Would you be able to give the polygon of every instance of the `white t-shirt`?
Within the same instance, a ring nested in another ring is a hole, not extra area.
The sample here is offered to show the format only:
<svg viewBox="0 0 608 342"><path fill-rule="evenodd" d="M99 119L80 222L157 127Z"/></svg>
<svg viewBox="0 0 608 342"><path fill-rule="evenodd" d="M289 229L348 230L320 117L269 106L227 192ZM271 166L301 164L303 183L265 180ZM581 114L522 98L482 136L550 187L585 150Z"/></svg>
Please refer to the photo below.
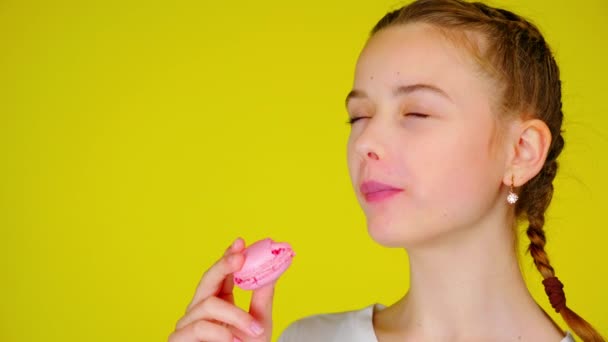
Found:
<svg viewBox="0 0 608 342"><path fill-rule="evenodd" d="M378 342L373 327L372 319L375 305L380 309L386 306L376 303L358 310L334 313L322 314L315 315L303 318L292 323L286 328L278 338L278 342L308 342L312 341L317 342ZM575 342L572 336L568 331L566 335L560 342Z"/></svg>

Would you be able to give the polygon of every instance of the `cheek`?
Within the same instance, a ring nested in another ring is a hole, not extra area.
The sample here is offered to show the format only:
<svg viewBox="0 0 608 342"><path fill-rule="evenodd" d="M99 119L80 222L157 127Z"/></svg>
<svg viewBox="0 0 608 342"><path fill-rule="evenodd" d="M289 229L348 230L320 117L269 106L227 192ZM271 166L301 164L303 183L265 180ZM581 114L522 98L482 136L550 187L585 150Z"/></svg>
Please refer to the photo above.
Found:
<svg viewBox="0 0 608 342"><path fill-rule="evenodd" d="M468 134L455 134L449 137L444 136L444 143L433 145L430 150L426 150L420 157L423 161L417 171L419 176L424 178L419 181L425 185L421 195L424 200L447 208L469 204L477 206L480 201L487 201L488 192L491 191L496 172L496 164L497 160L488 154L488 137Z"/></svg>

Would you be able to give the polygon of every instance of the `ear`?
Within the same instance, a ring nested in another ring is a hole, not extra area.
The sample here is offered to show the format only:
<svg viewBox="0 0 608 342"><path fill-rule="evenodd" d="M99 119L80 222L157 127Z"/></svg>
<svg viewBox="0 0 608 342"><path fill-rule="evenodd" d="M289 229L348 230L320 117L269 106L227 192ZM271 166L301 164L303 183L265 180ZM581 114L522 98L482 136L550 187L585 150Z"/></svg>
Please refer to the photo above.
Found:
<svg viewBox="0 0 608 342"><path fill-rule="evenodd" d="M507 166L507 171L503 177L503 181L507 186L511 185L513 175L513 186L518 187L526 183L531 179L538 174L544 165L552 139L551 133L546 123L538 119L530 119L523 121L516 120L512 132L512 144L510 148L511 156Z"/></svg>

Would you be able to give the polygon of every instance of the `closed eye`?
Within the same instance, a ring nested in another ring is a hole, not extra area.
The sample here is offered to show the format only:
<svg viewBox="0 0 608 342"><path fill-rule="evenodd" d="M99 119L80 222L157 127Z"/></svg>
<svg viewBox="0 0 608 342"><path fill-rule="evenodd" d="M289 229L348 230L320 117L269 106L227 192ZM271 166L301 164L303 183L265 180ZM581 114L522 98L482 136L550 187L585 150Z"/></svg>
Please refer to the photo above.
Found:
<svg viewBox="0 0 608 342"><path fill-rule="evenodd" d="M425 118L429 116L430 115L419 113L406 113L405 116L413 116L419 118Z"/></svg>
<svg viewBox="0 0 608 342"><path fill-rule="evenodd" d="M429 115L420 113L415 113L411 112L413 113L407 113L403 116L409 116L417 118L425 118L429 117ZM353 117L348 120L347 119L346 123L351 125L361 119L367 118L369 117Z"/></svg>
<svg viewBox="0 0 608 342"><path fill-rule="evenodd" d="M365 118L367 117L351 117L353 118L348 118L350 119L345 122L350 125L351 125L357 121L361 119Z"/></svg>

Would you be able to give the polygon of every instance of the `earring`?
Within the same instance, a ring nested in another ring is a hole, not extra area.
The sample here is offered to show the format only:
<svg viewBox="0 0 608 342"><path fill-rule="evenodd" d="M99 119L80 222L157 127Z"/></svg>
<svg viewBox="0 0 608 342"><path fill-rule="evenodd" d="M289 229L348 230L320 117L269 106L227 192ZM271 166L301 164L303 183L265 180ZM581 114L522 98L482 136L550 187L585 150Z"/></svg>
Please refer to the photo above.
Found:
<svg viewBox="0 0 608 342"><path fill-rule="evenodd" d="M512 175L512 180L511 184L510 191L507 197L507 202L511 204L512 204L516 203L519 197L518 196L514 191L514 185L513 187L514 179L514 175Z"/></svg>

